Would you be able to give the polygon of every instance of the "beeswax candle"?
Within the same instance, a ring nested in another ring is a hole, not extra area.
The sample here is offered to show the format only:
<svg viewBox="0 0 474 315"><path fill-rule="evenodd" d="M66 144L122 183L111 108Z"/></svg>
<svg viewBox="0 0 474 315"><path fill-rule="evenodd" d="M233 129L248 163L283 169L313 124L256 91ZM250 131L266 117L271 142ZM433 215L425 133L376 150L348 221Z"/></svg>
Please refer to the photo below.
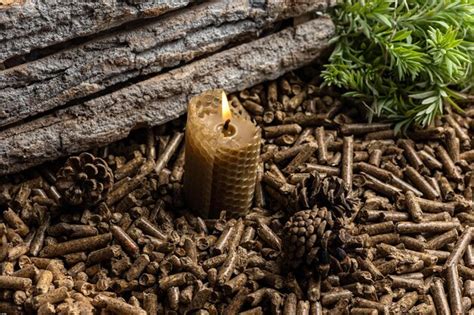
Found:
<svg viewBox="0 0 474 315"><path fill-rule="evenodd" d="M225 92L221 90L211 90L191 99L188 108L188 113L185 137L185 161L184 190L188 206L199 215L205 218L215 218L223 210L243 216L251 206L254 191L260 147L261 132L259 128L236 108L229 106Z"/></svg>

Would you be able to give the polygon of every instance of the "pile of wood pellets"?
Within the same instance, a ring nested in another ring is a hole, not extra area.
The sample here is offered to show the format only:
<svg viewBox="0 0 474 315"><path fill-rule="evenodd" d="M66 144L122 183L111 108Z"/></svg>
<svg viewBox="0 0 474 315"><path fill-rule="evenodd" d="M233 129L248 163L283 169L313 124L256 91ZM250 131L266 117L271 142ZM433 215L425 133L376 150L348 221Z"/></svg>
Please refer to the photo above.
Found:
<svg viewBox="0 0 474 315"><path fill-rule="evenodd" d="M65 159L0 179L0 313L15 314L292 314L474 314L471 306L474 295L474 254L471 244L474 220L473 190L474 186L474 108L467 105L464 113L448 112L427 129L411 129L404 135L395 133L392 124L383 122L366 123L361 120L363 108L342 98L338 90L322 86L317 68L308 67L277 79L228 96L232 106L242 107L263 130L262 150L253 207L245 217L235 218L222 211L219 218L202 218L188 211L184 202L182 182L184 171L184 116L154 129L136 131L126 139L88 152L94 157L105 160L113 175L113 184L108 192L101 185L99 203L87 206L70 205L58 185L58 173ZM330 269L323 275L316 265L297 270L288 267L283 226L296 212L317 207L307 201L311 192L307 182L315 174L322 179L329 177L340 179L349 195L342 198L333 197L327 207L337 209L347 197L355 201L343 229L361 242L344 255L351 266L349 270Z"/></svg>

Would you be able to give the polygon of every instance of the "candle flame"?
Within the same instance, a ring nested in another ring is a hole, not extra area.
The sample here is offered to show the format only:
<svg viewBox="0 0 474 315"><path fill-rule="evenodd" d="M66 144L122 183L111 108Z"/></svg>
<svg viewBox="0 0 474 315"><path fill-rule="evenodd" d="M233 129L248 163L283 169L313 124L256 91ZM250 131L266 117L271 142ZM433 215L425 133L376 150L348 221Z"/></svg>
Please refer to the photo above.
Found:
<svg viewBox="0 0 474 315"><path fill-rule="evenodd" d="M229 120L233 117L232 116L228 101L227 97L225 92L223 90L222 95L222 108L221 106L222 112L222 118L224 121Z"/></svg>

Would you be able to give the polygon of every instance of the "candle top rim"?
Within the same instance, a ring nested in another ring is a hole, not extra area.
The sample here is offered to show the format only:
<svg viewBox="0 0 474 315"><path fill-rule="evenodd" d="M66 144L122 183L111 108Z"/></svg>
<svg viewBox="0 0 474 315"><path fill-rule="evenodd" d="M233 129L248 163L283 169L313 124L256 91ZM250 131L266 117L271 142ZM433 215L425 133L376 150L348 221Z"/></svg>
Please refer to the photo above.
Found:
<svg viewBox="0 0 474 315"><path fill-rule="evenodd" d="M225 136L223 132L218 127L224 125L225 121L222 114L222 98L225 92L221 89L213 89L205 92L192 98L189 103L188 110L188 124L199 126L194 132L199 131L201 137L205 138L208 142L217 144L218 142L227 147L239 150L253 145L261 135L261 129L252 120L248 119L234 106L228 106L232 114L230 120L230 124L234 127L236 132L230 136Z"/></svg>

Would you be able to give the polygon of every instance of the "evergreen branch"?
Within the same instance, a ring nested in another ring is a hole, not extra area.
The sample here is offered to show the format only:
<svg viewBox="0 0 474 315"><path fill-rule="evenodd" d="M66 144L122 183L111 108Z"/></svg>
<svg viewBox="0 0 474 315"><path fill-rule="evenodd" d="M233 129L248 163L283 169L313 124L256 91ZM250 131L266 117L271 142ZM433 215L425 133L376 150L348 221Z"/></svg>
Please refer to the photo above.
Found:
<svg viewBox="0 0 474 315"><path fill-rule="evenodd" d="M359 99L370 108L369 118L373 116L384 117L398 121L397 127L401 130L414 123L423 126L430 124L436 116L442 114L444 104L449 104L457 110L462 110L456 103L460 96L455 90L469 91L472 87L474 76L472 65L474 58L474 0L341 0L333 13L338 33L334 50L323 72L324 84L338 86L348 90L347 96Z"/></svg>

